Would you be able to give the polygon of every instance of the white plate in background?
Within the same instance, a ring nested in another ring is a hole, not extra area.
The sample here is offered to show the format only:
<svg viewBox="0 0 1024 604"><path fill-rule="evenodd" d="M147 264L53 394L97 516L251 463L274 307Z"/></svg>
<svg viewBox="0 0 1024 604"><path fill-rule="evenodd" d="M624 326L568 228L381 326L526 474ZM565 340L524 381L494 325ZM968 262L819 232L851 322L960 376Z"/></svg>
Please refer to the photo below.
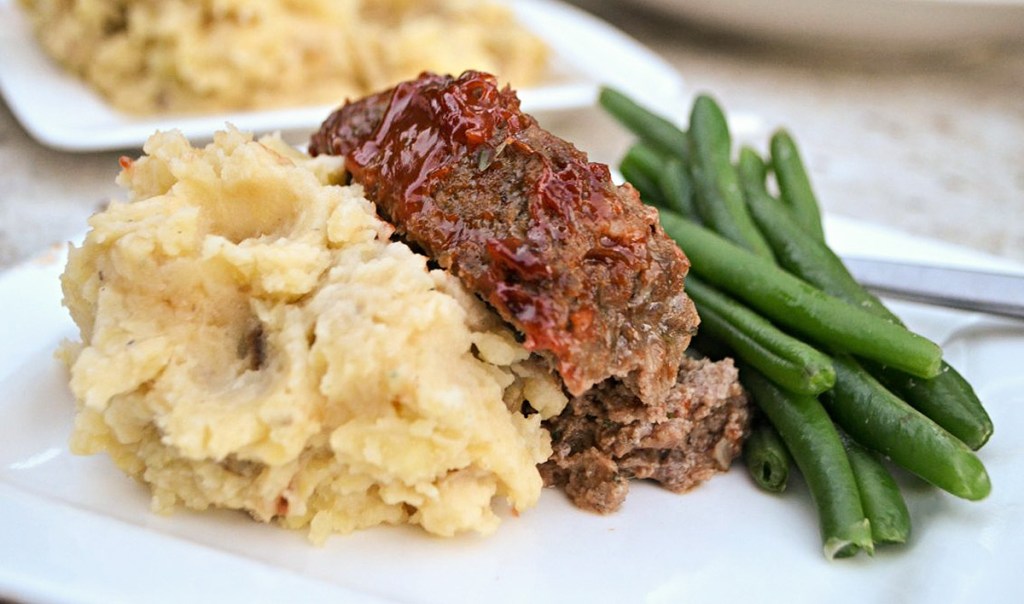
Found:
<svg viewBox="0 0 1024 604"><path fill-rule="evenodd" d="M778 42L808 44L874 52L887 50L940 51L988 42L1024 40L1024 1L1017 0L672 0L619 0L652 7L716 29Z"/></svg>
<svg viewBox="0 0 1024 604"><path fill-rule="evenodd" d="M45 54L35 39L28 21L17 6L16 0L0 0L0 89L15 117L32 136L45 145L68 151L90 151L139 147L156 130L178 129L195 142L206 140L228 122L243 130L264 133L274 131L311 131L317 128L335 107L330 105L299 108L193 115L132 116L115 110L80 80L64 71ZM677 98L682 92L682 78L659 57L618 30L583 11L555 0L516 0L511 2L520 21L547 42L553 51L552 71L544 84L518 91L525 111L533 113L568 110L593 104L600 82L642 90L644 98Z"/></svg>
<svg viewBox="0 0 1024 604"><path fill-rule="evenodd" d="M76 337L76 329L60 305L59 277L64 254L58 251L0 275L0 297L5 311L0 334L0 597L51 602L299 601L452 603L457 602L780 602L1002 602L1019 593L1019 568L1024 552L1024 400L1024 322L909 304L892 305L908 324L944 345L947 359L974 384L994 419L996 433L981 453L994 485L991 497L979 503L962 501L901 475L915 527L909 545L879 550L876 556L829 562L822 555L815 515L803 484L797 478L781 498L757 491L740 464L687 495L676 495L647 483L635 484L622 511L603 517L573 509L559 490L545 490L538 507L505 521L492 537L431 538L413 527L381 528L331 538L323 548L309 545L303 533L255 523L239 512L179 512L167 517L150 513L148 491L120 473L106 456L76 457L66 449L74 412L64 370L51 354L62 338ZM828 236L839 253L917 259L983 268L1021 270L1018 264L852 220L827 220Z"/></svg>

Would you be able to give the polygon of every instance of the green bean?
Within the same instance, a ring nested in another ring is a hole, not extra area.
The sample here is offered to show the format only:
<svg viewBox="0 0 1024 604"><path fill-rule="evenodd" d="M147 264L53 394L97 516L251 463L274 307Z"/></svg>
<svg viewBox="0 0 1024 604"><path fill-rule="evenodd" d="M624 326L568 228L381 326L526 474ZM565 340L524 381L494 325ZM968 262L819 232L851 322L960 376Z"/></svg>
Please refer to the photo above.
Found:
<svg viewBox="0 0 1024 604"><path fill-rule="evenodd" d="M792 461L789 453L774 427L766 421L757 421L752 428L751 432L743 446L743 454L746 465L752 478L761 488L771 492L783 492L787 485L789 471Z"/></svg>
<svg viewBox="0 0 1024 604"><path fill-rule="evenodd" d="M927 481L959 497L976 501L987 496L991 489L989 477L981 461L966 445L886 389L855 361L850 357L842 355L833 359L837 377L835 387L823 398L832 417L848 434L860 443L878 452Z"/></svg>
<svg viewBox="0 0 1024 604"><path fill-rule="evenodd" d="M870 523L873 541L877 544L884 543L904 543L908 539L911 529L911 522L909 512L898 486L889 471L874 452L869 451L851 439L847 438L843 440L857 484L863 509Z"/></svg>
<svg viewBox="0 0 1024 604"><path fill-rule="evenodd" d="M740 181L740 185L745 197L749 195L749 191L754 191L767 198L773 199L766 186L767 166L756 151L748 146L744 145L740 149L737 165L737 171Z"/></svg>
<svg viewBox="0 0 1024 604"><path fill-rule="evenodd" d="M694 202L694 192L693 183L687 166L676 158L668 158L658 181L667 208L680 214L692 220L699 220Z"/></svg>
<svg viewBox="0 0 1024 604"><path fill-rule="evenodd" d="M663 206L665 202L659 183L660 173L664 170L663 161L654 151L642 144L634 144L620 162L619 169L626 181L630 183L638 192L642 200L646 203L657 206Z"/></svg>
<svg viewBox="0 0 1024 604"><path fill-rule="evenodd" d="M899 326L829 295L788 273L771 262L737 246L705 228L688 221L673 213L661 210L661 223L668 234L679 243L689 258L693 272L724 291L737 297L775 323L800 333L834 350L850 352L922 377L933 377L939 372L942 350L934 343Z"/></svg>
<svg viewBox="0 0 1024 604"><path fill-rule="evenodd" d="M689 146L687 134L668 120L650 111L619 91L609 87L602 87L599 96L599 103L609 114L641 139L665 154L673 155L685 162L689 162Z"/></svg>
<svg viewBox="0 0 1024 604"><path fill-rule="evenodd" d="M825 243L810 236L796 221L792 213L771 198L764 186L764 165L757 153L745 147L740 153L739 170L741 182L750 214L768 242L779 265L793 274L829 294L891 321L892 315L882 306L881 302L858 283L847 271L839 258Z"/></svg>
<svg viewBox="0 0 1024 604"><path fill-rule="evenodd" d="M642 141L638 141L631 145L624 156L624 160L628 159L636 162L653 181L662 170L665 163L669 157L664 154L649 144Z"/></svg>
<svg viewBox="0 0 1024 604"><path fill-rule="evenodd" d="M824 233L822 225L820 207L813 191L797 146L788 132L784 129L778 131L772 136L770 144L773 169L776 177L782 199L790 209L799 224L816 239L824 241Z"/></svg>
<svg viewBox="0 0 1024 604"><path fill-rule="evenodd" d="M984 446L994 431L993 422L971 385L955 368L943 362L938 376L924 381L897 370L874 364L867 366L872 374L891 391L965 443L970 449L977 450Z"/></svg>
<svg viewBox="0 0 1024 604"><path fill-rule="evenodd" d="M818 510L824 553L829 559L854 555L860 548L872 554L873 545L869 523L865 516L853 472L837 431L822 406L813 396L785 393L747 364L740 367L740 379L752 394L754 400L778 431L807 484Z"/></svg>
<svg viewBox="0 0 1024 604"><path fill-rule="evenodd" d="M772 251L752 221L743 198L736 170L731 161L731 140L727 124L721 109L714 100L702 94L695 101L691 112L690 125L691 168L696 189L696 208L703 223L726 238L764 258L772 259Z"/></svg>
<svg viewBox="0 0 1024 604"><path fill-rule="evenodd" d="M783 388L793 392L814 395L831 388L835 380L835 375L829 358L814 348L783 332L759 315L706 284L692 273L686 280L686 291L696 304L701 320L701 329L709 332L712 336L728 345L738 357L757 369Z"/></svg>
<svg viewBox="0 0 1024 604"><path fill-rule="evenodd" d="M838 257L823 241L816 239L795 223L791 214L769 197L763 187L763 165L755 152L744 149L740 154L739 172L751 215L769 243L780 266L823 291L893 323L902 325L901 320L851 275ZM942 361L938 375L928 380L922 380L878 363L865 364L873 375L914 407L975 450L985 444L993 431L992 421L971 386L954 368Z"/></svg>

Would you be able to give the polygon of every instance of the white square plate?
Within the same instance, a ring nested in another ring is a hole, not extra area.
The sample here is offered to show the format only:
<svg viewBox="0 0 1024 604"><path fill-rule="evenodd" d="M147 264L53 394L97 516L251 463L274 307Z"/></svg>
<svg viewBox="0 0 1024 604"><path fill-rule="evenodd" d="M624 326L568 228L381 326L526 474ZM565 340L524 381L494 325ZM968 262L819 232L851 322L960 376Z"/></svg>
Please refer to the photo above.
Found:
<svg viewBox="0 0 1024 604"><path fill-rule="evenodd" d="M240 129L258 134L276 131L316 130L334 107L318 106L260 111L191 115L132 116L115 110L80 80L64 71L44 53L34 37L31 26L14 0L0 0L0 90L17 119L34 138L46 145L68 151L89 151L140 147L155 130L180 129L193 143L207 140L228 121ZM641 90L646 98L678 98L683 82L677 73L656 55L611 26L578 9L554 0L517 0L511 3L520 21L548 43L554 52L550 75L544 84L518 91L525 111L531 113L567 110L592 105L600 82Z"/></svg>
<svg viewBox="0 0 1024 604"><path fill-rule="evenodd" d="M626 2L655 7L669 15L674 15L713 29L784 44L872 53L885 53L895 51L940 52L1006 42L1018 42L1024 34L1024 0L842 0L773 0L768 8L763 0L620 0Z"/></svg>
<svg viewBox="0 0 1024 604"><path fill-rule="evenodd" d="M78 336L60 301L59 278L65 255L57 251L0 275L0 418L0 597L55 602L320 602L708 602L1012 602L1024 553L1024 376L1024 322L909 304L892 305L910 326L944 345L947 359L974 384L994 419L996 434L980 454L995 484L991 497L979 503L960 501L909 476L900 476L915 525L907 546L881 549L875 556L828 562L823 558L814 511L803 483L796 479L781 497L758 492L740 465L682 497L648 484L635 484L622 511L603 517L573 509L559 490L544 491L539 506L505 522L491 538L434 539L413 528L380 528L331 538L323 548L309 545L303 533L255 523L242 513L180 511L166 518L149 512L147 490L122 474L106 456L76 457L66 447L75 411L64 369L51 355L61 340ZM1021 271L1018 265L940 243L914 238L867 224L832 219L826 225L831 243L842 253Z"/></svg>

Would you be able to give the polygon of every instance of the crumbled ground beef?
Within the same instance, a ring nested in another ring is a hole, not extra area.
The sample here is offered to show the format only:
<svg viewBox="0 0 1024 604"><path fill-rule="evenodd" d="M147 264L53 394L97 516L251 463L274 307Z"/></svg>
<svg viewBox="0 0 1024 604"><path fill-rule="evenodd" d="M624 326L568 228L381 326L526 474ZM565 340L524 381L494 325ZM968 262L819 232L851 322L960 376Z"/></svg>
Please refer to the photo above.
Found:
<svg viewBox="0 0 1024 604"><path fill-rule="evenodd" d="M672 491L681 492L691 489L718 472L726 470L739 452L749 424L747 399L737 380L737 371L730 360L717 361L685 359L679 368L677 384L659 404L645 404L618 382L608 381L573 399L561 415L546 422L553 436L553 456L540 467L546 483L563 487L574 503L583 508L605 513L617 510L627 495L629 478L653 479Z"/></svg>

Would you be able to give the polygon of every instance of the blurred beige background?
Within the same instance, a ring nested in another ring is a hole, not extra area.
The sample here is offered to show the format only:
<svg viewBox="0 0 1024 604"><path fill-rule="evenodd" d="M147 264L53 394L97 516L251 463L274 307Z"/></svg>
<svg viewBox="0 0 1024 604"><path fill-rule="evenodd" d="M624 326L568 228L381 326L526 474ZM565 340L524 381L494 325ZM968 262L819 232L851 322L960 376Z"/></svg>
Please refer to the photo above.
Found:
<svg viewBox="0 0 1024 604"><path fill-rule="evenodd" d="M790 46L724 35L619 2L575 0L658 52L683 75L687 96L710 91L728 111L739 137L763 148L772 129L785 124L801 144L826 212L882 223L904 231L946 240L1024 262L1024 40L915 53L893 52L879 45L844 51ZM88 215L118 191L113 182L122 152L71 154L50 150L31 140L0 103L0 268L9 266L83 231ZM629 143L629 136L596 109L542 116L542 123L573 140L599 161L614 162ZM688 97L679 106L678 117L686 117Z"/></svg>

